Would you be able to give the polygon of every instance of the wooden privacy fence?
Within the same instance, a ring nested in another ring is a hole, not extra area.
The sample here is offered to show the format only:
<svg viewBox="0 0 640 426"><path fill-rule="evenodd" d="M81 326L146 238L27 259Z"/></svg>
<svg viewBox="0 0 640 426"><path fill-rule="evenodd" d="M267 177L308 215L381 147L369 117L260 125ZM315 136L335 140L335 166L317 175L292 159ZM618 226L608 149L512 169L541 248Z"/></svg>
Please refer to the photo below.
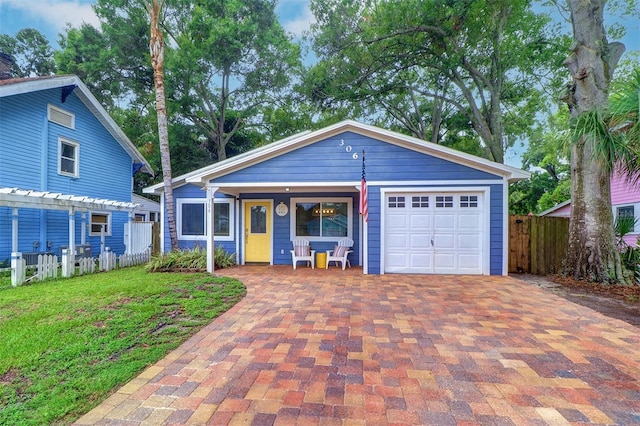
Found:
<svg viewBox="0 0 640 426"><path fill-rule="evenodd" d="M561 272L564 255L568 244L569 218L557 217L513 215L509 219L509 273L529 273L537 275L555 274Z"/></svg>

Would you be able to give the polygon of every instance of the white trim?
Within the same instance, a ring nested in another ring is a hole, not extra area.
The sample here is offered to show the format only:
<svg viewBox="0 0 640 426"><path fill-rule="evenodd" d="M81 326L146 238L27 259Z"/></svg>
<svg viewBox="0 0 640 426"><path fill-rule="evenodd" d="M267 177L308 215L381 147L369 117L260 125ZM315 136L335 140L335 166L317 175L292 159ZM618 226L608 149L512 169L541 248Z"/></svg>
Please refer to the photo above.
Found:
<svg viewBox="0 0 640 426"><path fill-rule="evenodd" d="M234 241L234 229L233 225L234 215L234 198L214 198L214 204L229 204L229 235L227 236L214 234L214 241ZM212 225L213 226L215 222L215 217L214 217Z"/></svg>
<svg viewBox="0 0 640 426"><path fill-rule="evenodd" d="M312 242L335 241L340 238L347 237L353 239L353 198L349 197L292 197L290 200L290 241L293 241L295 238L300 237L305 238ZM325 237L321 236L296 236L296 203L324 203L326 202L345 203L347 204L347 236L329 236Z"/></svg>
<svg viewBox="0 0 640 426"><path fill-rule="evenodd" d="M262 192L269 193L313 192L323 192L329 190L343 190L346 192L353 192L353 188L359 188L361 181L319 181L307 182L293 181L291 182L215 182L215 185L223 191L250 189L252 193L258 193ZM414 185L421 186L435 185L434 186L467 184L470 182L480 185L503 185L503 180L499 178L494 180L482 180L472 181L466 180L462 181L448 180L390 181L367 181L368 186Z"/></svg>
<svg viewBox="0 0 640 426"><path fill-rule="evenodd" d="M490 275L490 239L491 235L490 230L490 214L491 210L490 195L491 192L489 187L481 186L466 186L464 187L391 187L380 188L380 254L379 263L381 276L385 273L384 257L385 253L385 243L384 239L385 231L385 219L387 207L385 202L385 198L388 193L425 193L434 194L446 192L449 193L454 192L481 193L483 197L483 210L482 210L484 225L484 229L482 245L483 256L482 263L482 275Z"/></svg>
<svg viewBox="0 0 640 426"><path fill-rule="evenodd" d="M75 114L71 112L48 103L47 114L47 119L49 122L57 124L67 128L75 130ZM70 117L70 125L68 125L59 121L52 119L52 110L62 115Z"/></svg>
<svg viewBox="0 0 640 426"><path fill-rule="evenodd" d="M99 232L93 231L92 227L94 226L93 217L94 215L105 216L107 217L107 231L103 234L106 236L112 236L112 216L111 212L105 211L91 211L89 215L89 235L94 237L103 235ZM102 222L96 222L95 225L102 225Z"/></svg>
<svg viewBox="0 0 640 426"><path fill-rule="evenodd" d="M59 175L75 178L79 178L80 147L80 144L77 142L64 137L59 137L58 142L57 171ZM62 164L63 144L74 148L74 173L67 172L62 170Z"/></svg>
<svg viewBox="0 0 640 426"><path fill-rule="evenodd" d="M242 215L242 222L238 232L241 234L241 244L242 250L241 263L243 266L246 262L246 247L245 234L243 231L246 225L246 217L245 212L247 203L268 203L268 212L270 219L270 257L269 264L273 265L274 252L273 247L274 243L273 240L275 231L274 230L274 216L273 212L274 208L274 199L243 199L241 203Z"/></svg>
<svg viewBox="0 0 640 426"><path fill-rule="evenodd" d="M502 275L507 277L508 273L509 249L509 221L508 208L509 192L508 183L505 178L503 185L503 196L502 198L503 202L502 217L503 233L502 240L503 238L502 249Z"/></svg>

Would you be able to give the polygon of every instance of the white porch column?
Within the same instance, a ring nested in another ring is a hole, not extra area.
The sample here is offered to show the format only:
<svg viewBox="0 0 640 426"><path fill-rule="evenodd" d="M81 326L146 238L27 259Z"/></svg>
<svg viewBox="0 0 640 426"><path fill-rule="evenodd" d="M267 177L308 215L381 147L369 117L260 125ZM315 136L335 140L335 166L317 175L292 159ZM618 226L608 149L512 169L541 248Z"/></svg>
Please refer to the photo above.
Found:
<svg viewBox="0 0 640 426"><path fill-rule="evenodd" d="M76 208L73 207L69 208L69 247L70 253L71 255L75 255L75 209Z"/></svg>
<svg viewBox="0 0 640 426"><path fill-rule="evenodd" d="M127 254L133 254L133 228L132 223L134 222L135 216L134 212L130 210L129 215L129 220L127 224L125 224L125 233L126 239L125 243L126 249L125 249Z"/></svg>
<svg viewBox="0 0 640 426"><path fill-rule="evenodd" d="M214 234L215 225L214 210L214 204L215 192L220 188L207 186L206 190L207 192L206 196L207 200L206 207L206 224L205 228L207 256L207 272L214 273L215 267L215 257L214 253L215 249Z"/></svg>
<svg viewBox="0 0 640 426"><path fill-rule="evenodd" d="M86 232L87 228L86 217L86 212L82 212L81 217L81 244L84 245L86 244Z"/></svg>
<svg viewBox="0 0 640 426"><path fill-rule="evenodd" d="M18 208L13 208L12 211L12 245L11 252L13 253L17 253L18 251Z"/></svg>

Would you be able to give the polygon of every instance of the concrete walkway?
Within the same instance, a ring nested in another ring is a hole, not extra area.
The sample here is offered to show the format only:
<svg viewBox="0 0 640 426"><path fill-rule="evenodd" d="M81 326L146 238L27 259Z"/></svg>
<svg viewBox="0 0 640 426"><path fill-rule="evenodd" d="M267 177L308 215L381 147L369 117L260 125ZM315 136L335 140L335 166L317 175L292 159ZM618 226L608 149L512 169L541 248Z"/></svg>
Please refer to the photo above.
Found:
<svg viewBox="0 0 640 426"><path fill-rule="evenodd" d="M160 362L152 366L82 418L76 424L124 425L159 424L348 425L480 425L640 424L640 329L566 301L536 286L508 277L396 275L363 276L360 269L311 270L306 268L251 266L224 270L224 274L240 278L248 288L248 296Z"/></svg>

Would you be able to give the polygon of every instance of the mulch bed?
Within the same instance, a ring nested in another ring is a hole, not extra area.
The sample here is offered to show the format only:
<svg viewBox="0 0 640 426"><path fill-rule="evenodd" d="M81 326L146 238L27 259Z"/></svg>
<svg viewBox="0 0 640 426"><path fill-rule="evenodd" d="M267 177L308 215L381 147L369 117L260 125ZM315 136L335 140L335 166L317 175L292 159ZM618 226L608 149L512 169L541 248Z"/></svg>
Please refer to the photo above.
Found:
<svg viewBox="0 0 640 426"><path fill-rule="evenodd" d="M546 277L550 280L565 287L582 290L588 293L595 294L602 296L606 296L623 300L629 303L634 303L640 305L640 285L626 285L602 284L572 279L574 278L558 275Z"/></svg>

